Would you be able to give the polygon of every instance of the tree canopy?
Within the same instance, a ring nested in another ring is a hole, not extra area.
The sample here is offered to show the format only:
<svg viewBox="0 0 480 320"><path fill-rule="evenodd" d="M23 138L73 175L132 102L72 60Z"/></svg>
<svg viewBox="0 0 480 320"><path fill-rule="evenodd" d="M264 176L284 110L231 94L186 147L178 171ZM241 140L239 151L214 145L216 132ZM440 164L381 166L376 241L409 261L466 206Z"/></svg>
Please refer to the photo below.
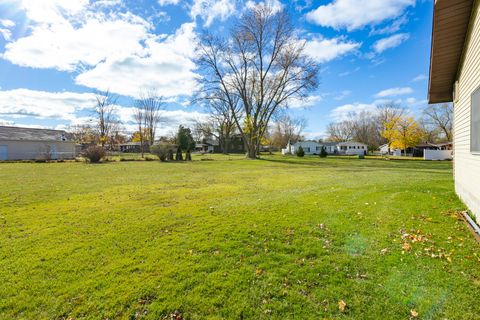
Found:
<svg viewBox="0 0 480 320"><path fill-rule="evenodd" d="M195 147L195 141L192 135L190 128L187 128L181 125L180 124L176 137L176 143L181 150L184 151L189 151L194 149Z"/></svg>

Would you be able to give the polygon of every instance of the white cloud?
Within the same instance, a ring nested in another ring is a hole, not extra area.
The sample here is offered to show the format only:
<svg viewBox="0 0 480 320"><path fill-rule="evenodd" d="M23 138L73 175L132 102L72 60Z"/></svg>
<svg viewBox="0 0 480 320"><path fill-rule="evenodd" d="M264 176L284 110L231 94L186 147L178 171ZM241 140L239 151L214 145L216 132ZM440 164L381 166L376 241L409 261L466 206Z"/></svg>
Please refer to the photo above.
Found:
<svg viewBox="0 0 480 320"><path fill-rule="evenodd" d="M1 119L0 117L0 126L14 126L15 124L15 122L11 120Z"/></svg>
<svg viewBox="0 0 480 320"><path fill-rule="evenodd" d="M338 57L345 55L354 51L358 49L361 45L361 43L345 40L341 37L329 39L319 38L315 38L307 41L305 50L307 54L318 61L322 63L330 61Z"/></svg>
<svg viewBox="0 0 480 320"><path fill-rule="evenodd" d="M311 7L312 5L313 0L294 0L290 2L294 2L293 3L296 11L302 11Z"/></svg>
<svg viewBox="0 0 480 320"><path fill-rule="evenodd" d="M376 98L381 98L392 97L409 94L413 93L413 89L409 87L395 87L397 88L392 88L386 89L381 91L376 94L375 95Z"/></svg>
<svg viewBox="0 0 480 320"><path fill-rule="evenodd" d="M108 57L117 56L124 56L132 54L140 54L143 48L140 42L148 37L147 32L150 26L146 21L132 14L117 14L113 16L99 13L93 17L87 17L77 25L77 23L66 21L48 24L40 23L33 26L31 34L7 44L3 58L17 65L41 68L53 68L65 71L72 71L81 66L91 66L95 65Z"/></svg>
<svg viewBox="0 0 480 320"><path fill-rule="evenodd" d="M344 77L356 72L358 72L360 69L360 67L357 67L352 70L347 70L349 71L342 72L337 75L340 77Z"/></svg>
<svg viewBox="0 0 480 320"><path fill-rule="evenodd" d="M409 34L405 33L399 33L401 34L396 34L379 40L377 41L373 44L373 48L377 53L381 53L386 50L392 48L396 47L405 41L409 39Z"/></svg>
<svg viewBox="0 0 480 320"><path fill-rule="evenodd" d="M318 95L310 95L306 99L300 100L302 99L292 99L289 104L289 107L295 109L306 108L314 106L318 103L322 101L322 96Z"/></svg>
<svg viewBox="0 0 480 320"><path fill-rule="evenodd" d="M38 91L26 89L14 89L8 90L0 91L0 115L12 117L13 116L29 116L43 118L53 118L69 120L74 119L76 111L92 108L95 104L95 96L90 93L58 92L52 92Z"/></svg>
<svg viewBox="0 0 480 320"><path fill-rule="evenodd" d="M343 90L340 94L340 95L334 98L334 99L338 101L342 100L347 97L351 94L351 91L349 90Z"/></svg>
<svg viewBox="0 0 480 320"><path fill-rule="evenodd" d="M411 82L417 82L425 80L428 78L425 74L420 74L411 80L413 81Z"/></svg>
<svg viewBox="0 0 480 320"><path fill-rule="evenodd" d="M9 41L11 39L11 35L12 35L11 31L5 28L0 28L0 35L7 41Z"/></svg>
<svg viewBox="0 0 480 320"><path fill-rule="evenodd" d="M183 125L192 128L197 121L205 121L210 117L208 114L196 111L176 110L162 110L160 113L160 122L157 129L157 136L167 135L177 130L179 125ZM133 116L134 112L134 108L124 107L120 107L118 110L119 117L126 132L130 134L137 130L137 126L135 123Z"/></svg>
<svg viewBox="0 0 480 320"><path fill-rule="evenodd" d="M361 103L354 103L352 104L346 104L333 109L330 113L330 117L337 122L349 119L354 115L358 114L362 112L375 112L376 108L376 103L369 104Z"/></svg>
<svg viewBox="0 0 480 320"><path fill-rule="evenodd" d="M382 28L377 29L373 28L370 32L370 35L376 35L389 34L397 32L401 29L401 27L407 23L408 23L408 19L407 15L404 15L399 18L395 20L389 25L386 26Z"/></svg>
<svg viewBox="0 0 480 320"><path fill-rule="evenodd" d="M171 5L177 5L179 2L179 0L158 0L158 2L160 6Z"/></svg>
<svg viewBox="0 0 480 320"><path fill-rule="evenodd" d="M250 0L246 2L246 7L250 9L257 7L258 6L262 6L260 7L266 6L270 7L272 10L272 14L275 14L283 10L284 6L279 0L269 0L257 2Z"/></svg>
<svg viewBox="0 0 480 320"><path fill-rule="evenodd" d="M6 41L10 41L12 34L11 30L9 30L15 26L15 24L12 20L4 19L0 19L0 34Z"/></svg>
<svg viewBox="0 0 480 320"><path fill-rule="evenodd" d="M5 126L20 127L25 128L44 129L50 129L52 128L43 125L35 124L31 124L19 123L15 121L5 120L0 119L0 125ZM64 130L62 129L57 129L60 130Z"/></svg>
<svg viewBox="0 0 480 320"><path fill-rule="evenodd" d="M410 97L404 100L405 104L406 104L410 107L416 107L429 104L428 103L428 100L424 99L423 100L419 100L413 97Z"/></svg>
<svg viewBox="0 0 480 320"><path fill-rule="evenodd" d="M193 61L196 38L195 23L185 23L173 34L156 35L152 33L153 25L144 19L125 10L100 10L98 2L87 7L88 1L64 1L60 0L40 1L25 0L20 4L31 22L31 33L12 42L6 44L3 58L17 65L38 68L51 68L63 71L76 72L75 82L93 89L108 90L114 93L135 97L142 91L155 88L159 94L169 97L180 95L191 95L195 89L197 75L195 73L196 66ZM102 6L111 5L119 0L104 0ZM47 24L46 17L52 20Z"/></svg>
<svg viewBox="0 0 480 320"><path fill-rule="evenodd" d="M6 19L0 19L0 25L6 28L11 28L15 26L15 24L12 20Z"/></svg>
<svg viewBox="0 0 480 320"><path fill-rule="evenodd" d="M93 88L110 91L118 94L135 97L145 90L155 89L160 96L171 97L181 95L190 95L196 90L196 65L192 60L195 54L194 50L196 38L194 23L186 23L179 28L175 34L169 36L162 40L154 39L146 40L145 56L134 55L109 58L92 69L77 76L75 80L77 84Z"/></svg>
<svg viewBox="0 0 480 320"><path fill-rule="evenodd" d="M89 4L89 0L50 0L46 1L30 0L19 0L19 9L24 10L27 16L31 21L48 24L66 23L69 18L75 17L74 16L83 12Z"/></svg>
<svg viewBox="0 0 480 320"><path fill-rule="evenodd" d="M230 16L235 13L235 0L194 0L190 12L190 16L195 19L195 18L200 17L202 18L206 27L210 26L214 20L218 18L222 21L226 20Z"/></svg>
<svg viewBox="0 0 480 320"><path fill-rule="evenodd" d="M406 8L415 5L415 0L337 0L325 5L321 5L316 9L307 13L306 17L308 21L324 27L331 27L337 29L345 28L350 31L361 28L367 25L376 25L384 21L396 18L402 15Z"/></svg>

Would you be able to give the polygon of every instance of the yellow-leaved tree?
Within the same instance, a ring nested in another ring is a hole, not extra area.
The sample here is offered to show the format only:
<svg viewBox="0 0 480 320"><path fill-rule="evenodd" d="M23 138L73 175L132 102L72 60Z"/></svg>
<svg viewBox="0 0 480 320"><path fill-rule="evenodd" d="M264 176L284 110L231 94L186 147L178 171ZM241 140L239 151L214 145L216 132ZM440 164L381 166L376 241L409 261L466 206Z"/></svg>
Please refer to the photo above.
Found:
<svg viewBox="0 0 480 320"><path fill-rule="evenodd" d="M422 140L424 136L424 132L421 128L417 121L413 117L407 116L401 116L397 121L391 132L392 136L391 144L392 148L404 150L405 156L407 148L413 147L418 144Z"/></svg>
<svg viewBox="0 0 480 320"><path fill-rule="evenodd" d="M386 139L387 144L389 152L393 142L394 141L396 136L397 136L397 125L400 120L401 120L401 116L394 115L396 116L392 116L384 123L383 124L383 129L381 133L381 136Z"/></svg>

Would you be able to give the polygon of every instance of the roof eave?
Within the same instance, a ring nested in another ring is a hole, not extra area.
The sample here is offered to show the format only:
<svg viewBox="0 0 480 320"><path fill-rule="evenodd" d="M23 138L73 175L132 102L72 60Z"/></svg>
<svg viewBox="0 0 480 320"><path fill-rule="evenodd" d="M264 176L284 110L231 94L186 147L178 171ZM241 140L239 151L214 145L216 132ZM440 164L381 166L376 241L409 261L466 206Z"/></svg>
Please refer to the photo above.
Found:
<svg viewBox="0 0 480 320"><path fill-rule="evenodd" d="M428 90L428 103L441 103L453 101L453 88L457 75L463 52L463 49L468 30L474 0L438 0L434 1L430 63Z"/></svg>

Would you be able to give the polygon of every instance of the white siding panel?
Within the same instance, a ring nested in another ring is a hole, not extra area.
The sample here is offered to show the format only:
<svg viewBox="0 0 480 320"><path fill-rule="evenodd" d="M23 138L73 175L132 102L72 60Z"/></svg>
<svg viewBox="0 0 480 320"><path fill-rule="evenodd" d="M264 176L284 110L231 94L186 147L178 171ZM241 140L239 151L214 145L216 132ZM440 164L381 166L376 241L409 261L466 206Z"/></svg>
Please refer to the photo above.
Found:
<svg viewBox="0 0 480 320"><path fill-rule="evenodd" d="M457 192L461 198L469 207L479 220L480 218L480 155L470 153L470 113L471 109L470 102L472 94L480 85L480 1L476 1L474 5L469 32L464 49L462 63L458 76L459 86L459 98L454 107L454 164L455 186Z"/></svg>

